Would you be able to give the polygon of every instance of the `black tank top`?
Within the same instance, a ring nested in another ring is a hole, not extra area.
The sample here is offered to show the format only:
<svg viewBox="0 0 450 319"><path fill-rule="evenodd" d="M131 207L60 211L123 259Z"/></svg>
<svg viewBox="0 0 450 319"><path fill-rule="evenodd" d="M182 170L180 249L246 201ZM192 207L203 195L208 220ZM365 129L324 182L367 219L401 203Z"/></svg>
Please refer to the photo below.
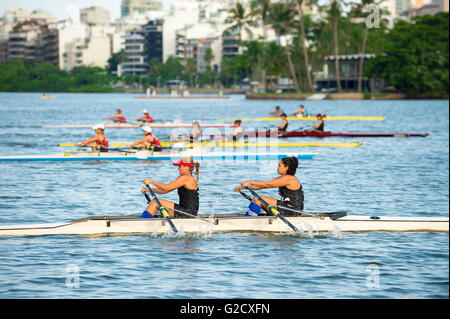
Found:
<svg viewBox="0 0 450 319"><path fill-rule="evenodd" d="M186 186L181 186L183 187L178 188L179 202L179 206L184 209L188 211L193 213L197 213L199 209L199 196L198 189L196 190L190 190L185 187Z"/></svg>
<svg viewBox="0 0 450 319"><path fill-rule="evenodd" d="M285 126L279 129L279 132L286 132L288 127L288 123L289 125L288 121Z"/></svg>
<svg viewBox="0 0 450 319"><path fill-rule="evenodd" d="M291 190L284 186L283 187L279 187L279 193L282 198L282 201L288 202L292 205L294 209L298 209L301 210L303 209L304 195L303 191L302 186L297 190Z"/></svg>
<svg viewBox="0 0 450 319"><path fill-rule="evenodd" d="M317 129L317 130L323 132L324 130L324 122L323 120L321 124Z"/></svg>

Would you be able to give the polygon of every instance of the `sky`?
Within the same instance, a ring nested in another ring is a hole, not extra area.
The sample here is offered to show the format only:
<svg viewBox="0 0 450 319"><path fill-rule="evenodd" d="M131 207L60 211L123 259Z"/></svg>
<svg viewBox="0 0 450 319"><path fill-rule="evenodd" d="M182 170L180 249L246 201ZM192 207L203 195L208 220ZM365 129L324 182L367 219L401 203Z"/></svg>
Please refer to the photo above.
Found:
<svg viewBox="0 0 450 319"><path fill-rule="evenodd" d="M39 0L0 0L0 16L3 16L5 9L9 7L16 7L30 11L38 9L47 11L54 15L59 21L67 18L66 9L72 5L76 5L80 8L95 6L100 6L109 11L111 16L111 20L114 21L120 17L120 8L121 0ZM162 0L165 9L169 9L171 4L175 2L181 2L187 0Z"/></svg>

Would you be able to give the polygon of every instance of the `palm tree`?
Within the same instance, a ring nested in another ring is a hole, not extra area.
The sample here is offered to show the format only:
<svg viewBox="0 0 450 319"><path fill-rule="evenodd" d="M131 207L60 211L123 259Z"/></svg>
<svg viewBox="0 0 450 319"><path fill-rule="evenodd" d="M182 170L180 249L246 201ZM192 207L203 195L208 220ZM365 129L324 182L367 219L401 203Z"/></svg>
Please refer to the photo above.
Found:
<svg viewBox="0 0 450 319"><path fill-rule="evenodd" d="M298 10L299 10L300 24L300 41L302 45L303 49L303 53L306 72L308 85L310 91L313 92L314 88L310 72L310 67L308 55L308 51L306 45L305 24L304 19L303 4L304 0L297 0Z"/></svg>
<svg viewBox="0 0 450 319"><path fill-rule="evenodd" d="M197 70L197 63L195 59L190 57L186 59L185 65L185 69L189 74L189 78L191 88L192 86L192 79L194 74Z"/></svg>
<svg viewBox="0 0 450 319"><path fill-rule="evenodd" d="M359 73L358 78L358 91L361 92L363 91L362 84L363 71L364 63L364 58L369 31L369 27L367 25L363 24L364 31L362 45L360 55ZM366 11L365 13L367 7L371 5L378 5L385 0L381 0L377 2L374 0L362 0L361 4L356 4L356 5L352 13L352 14L356 16L363 17L367 16Z"/></svg>
<svg viewBox="0 0 450 319"><path fill-rule="evenodd" d="M293 2L289 1L284 3L280 2L274 3L270 8L269 22L272 27L276 33L279 40L282 36L290 34L292 26L295 16L295 10L293 10ZM298 83L296 74L295 69L293 65L290 49L289 41L286 40L285 51L289 66L289 69L297 92L300 92L300 88Z"/></svg>
<svg viewBox="0 0 450 319"><path fill-rule="evenodd" d="M266 57L267 45L267 22L269 13L269 9L271 1L272 0L252 0L251 5L252 13L255 17L259 16L261 18L263 29L263 55L265 59ZM263 67L262 72L262 77L264 88L264 90L267 90L266 75L266 69L267 68Z"/></svg>
<svg viewBox="0 0 450 319"><path fill-rule="evenodd" d="M252 34L252 30L248 27L253 25L251 12L241 3L237 2L236 6L228 11L228 17L225 22L228 23L233 23L230 27L225 30L225 32L233 31L237 31L239 38L239 46L242 40L241 35L242 31L245 31L251 38Z"/></svg>
<svg viewBox="0 0 450 319"><path fill-rule="evenodd" d="M340 79L339 60L339 55L338 34L338 29L339 7L339 0L332 0L332 17L333 35L334 45L335 67L335 72L338 91L341 92L342 90Z"/></svg>

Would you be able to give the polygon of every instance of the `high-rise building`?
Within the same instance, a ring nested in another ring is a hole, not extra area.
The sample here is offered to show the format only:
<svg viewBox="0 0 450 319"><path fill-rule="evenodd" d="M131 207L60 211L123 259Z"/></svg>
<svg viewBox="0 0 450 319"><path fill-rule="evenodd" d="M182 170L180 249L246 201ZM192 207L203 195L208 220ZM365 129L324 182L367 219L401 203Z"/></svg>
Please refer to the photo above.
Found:
<svg viewBox="0 0 450 319"><path fill-rule="evenodd" d="M153 59L162 62L163 56L163 26L164 22L161 18L155 20L151 20L145 25L138 29L129 32L125 40L125 53L127 56L127 61L119 65L120 70L118 70L118 74L137 74L144 75L148 74L151 62Z"/></svg>
<svg viewBox="0 0 450 319"><path fill-rule="evenodd" d="M163 10L162 1L158 0L122 0L121 9L121 16L124 17L138 13L144 14L148 11L161 11Z"/></svg>
<svg viewBox="0 0 450 319"><path fill-rule="evenodd" d="M103 8L93 6L95 7L84 8L80 10L80 19L81 23L92 25L102 24L105 25L110 23L110 15L109 11L103 9Z"/></svg>
<svg viewBox="0 0 450 319"><path fill-rule="evenodd" d="M12 59L31 60L40 63L44 63L44 62L59 66L58 30L50 28L47 24L41 23L35 20L28 20L16 26L9 34L9 40L2 46L7 49L7 53L1 58L5 60Z"/></svg>

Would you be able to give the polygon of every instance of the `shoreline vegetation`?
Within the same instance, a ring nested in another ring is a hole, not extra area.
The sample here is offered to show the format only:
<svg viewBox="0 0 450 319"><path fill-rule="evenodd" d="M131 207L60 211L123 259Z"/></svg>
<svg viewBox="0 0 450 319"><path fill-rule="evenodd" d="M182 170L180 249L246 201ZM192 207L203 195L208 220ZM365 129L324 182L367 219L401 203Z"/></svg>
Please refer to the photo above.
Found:
<svg viewBox="0 0 450 319"><path fill-rule="evenodd" d="M222 58L220 71L211 67L212 55L208 55L208 64L205 72L196 72L197 66L192 58L184 64L178 59L170 56L164 63L155 59L151 60L148 74L143 75L127 74L119 76L112 75L118 64L125 59L123 51L113 55L105 68L82 66L66 71L48 63L37 64L31 60L8 60L0 65L0 92L32 92L49 93L53 92L70 93L127 93L146 94L148 89L159 94L171 94L171 88L164 85L176 79L178 83L185 83L183 89L178 88L178 97L186 90L191 94L246 94L246 99L260 99L305 100L314 94L324 94L317 99L340 100L380 100L403 99L449 99L449 13L439 13L434 16L422 16L414 18L413 22L399 21L391 31L385 27L371 31L365 53L372 53L376 56L369 60L358 78L381 79L387 81L387 85L377 91L370 92L360 89L353 91L344 91L340 85L341 81L336 80L338 88L330 88L334 92L316 92L312 80L304 74L305 70L320 71L323 66L325 57L332 52L330 47L321 48L320 45L332 43L331 39L319 41L307 53L314 62L308 67L301 63L302 43L295 40L291 47L283 47L275 42L263 43L255 40L242 42L243 52L234 58ZM363 31L363 26L345 22L349 22L348 18L342 18L340 29L343 35L350 34L358 28ZM358 53L357 41L342 41L352 46L342 48L337 55ZM282 89L274 81L280 79L292 79L295 85L285 89L283 93L274 93ZM330 35L329 25L324 22L319 25L307 25L308 29L321 31L326 35ZM339 80L339 72L330 70L330 74ZM285 10L276 3L274 9ZM272 26L276 31L278 25L275 20ZM278 20L287 21L284 16ZM297 27L291 26L292 32Z"/></svg>

